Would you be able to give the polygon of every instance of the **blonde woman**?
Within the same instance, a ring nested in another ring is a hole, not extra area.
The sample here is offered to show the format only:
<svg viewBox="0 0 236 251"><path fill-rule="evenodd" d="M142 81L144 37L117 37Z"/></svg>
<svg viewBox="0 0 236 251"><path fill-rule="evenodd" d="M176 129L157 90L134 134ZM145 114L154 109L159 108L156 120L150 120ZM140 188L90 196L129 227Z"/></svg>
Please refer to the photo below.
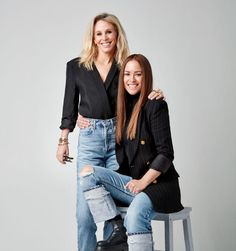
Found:
<svg viewBox="0 0 236 251"><path fill-rule="evenodd" d="M63 110L61 124L61 134L57 151L57 158L60 163L64 164L71 160L69 156L68 137L69 133L73 131L75 127L79 111L80 117L80 130L78 143L77 162L77 170L80 171L82 167L88 164L99 166L112 170L116 170L118 166L115 153L115 132L116 120L115 116L119 70L121 65L128 55L129 51L126 35L117 17L111 14L103 13L94 17L85 36L83 48L80 57L72 60L67 63L66 83ZM77 214L78 236L78 251L94 251L96 244L96 232L97 228L84 197L79 182L77 184ZM106 227L104 231L104 239L110 235L109 227ZM155 92L151 96L158 97L162 97L162 94ZM79 181L79 175L77 179Z"/></svg>

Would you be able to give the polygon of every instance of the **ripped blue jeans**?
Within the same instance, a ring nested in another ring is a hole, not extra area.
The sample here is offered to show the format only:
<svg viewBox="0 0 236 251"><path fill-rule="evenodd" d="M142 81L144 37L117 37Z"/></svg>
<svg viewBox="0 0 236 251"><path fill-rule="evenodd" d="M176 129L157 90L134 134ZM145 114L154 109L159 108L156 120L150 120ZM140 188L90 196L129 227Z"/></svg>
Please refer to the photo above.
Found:
<svg viewBox="0 0 236 251"><path fill-rule="evenodd" d="M146 194L142 192L136 195L125 189L124 187L132 178L104 168L93 166L90 171L86 172L80 174L80 185L83 190L84 196L88 204L90 210L96 223L114 218L119 212L113 200L114 199L127 205L128 207L127 213L124 220L124 224L127 230L128 238L129 250L140 251L153 251L153 245L151 221L157 213L153 208L152 202Z"/></svg>
<svg viewBox="0 0 236 251"><path fill-rule="evenodd" d="M90 164L104 168L104 169L117 170L118 164L116 160L115 147L115 131L116 119L114 118L112 119L103 120L95 119L90 119L90 125L84 129L80 129L79 139L78 144L77 167L77 211L76 209L78 235L77 239L78 245L78 251L94 251L97 243L96 234L97 227L94 221L89 209L81 188L79 184L79 173L84 166ZM110 234L112 230L111 224L105 222L104 233L104 239L106 239Z"/></svg>

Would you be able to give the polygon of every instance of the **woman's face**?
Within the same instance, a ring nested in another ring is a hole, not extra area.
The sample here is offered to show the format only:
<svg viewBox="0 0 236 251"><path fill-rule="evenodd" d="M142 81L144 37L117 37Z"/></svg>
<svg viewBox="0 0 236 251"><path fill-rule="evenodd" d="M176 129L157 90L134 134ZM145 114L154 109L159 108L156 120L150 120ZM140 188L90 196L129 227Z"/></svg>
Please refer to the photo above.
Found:
<svg viewBox="0 0 236 251"><path fill-rule="evenodd" d="M124 86L126 90L130 95L134 95L140 92L141 90L142 83L143 79L143 73L140 64L135 60L130 60L126 65L124 71L124 75L123 79L124 83Z"/></svg>
<svg viewBox="0 0 236 251"><path fill-rule="evenodd" d="M114 26L110 23L102 20L100 20L95 24L94 29L94 42L97 46L99 54L100 53L109 53L107 54L113 53L116 47L117 37L117 33Z"/></svg>

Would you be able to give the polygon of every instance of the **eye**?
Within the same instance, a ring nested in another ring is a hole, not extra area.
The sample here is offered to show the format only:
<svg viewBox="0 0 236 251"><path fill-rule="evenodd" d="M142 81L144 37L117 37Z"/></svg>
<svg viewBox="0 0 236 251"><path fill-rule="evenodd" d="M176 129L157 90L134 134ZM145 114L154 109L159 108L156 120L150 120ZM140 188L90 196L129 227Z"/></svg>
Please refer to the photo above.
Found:
<svg viewBox="0 0 236 251"><path fill-rule="evenodd" d="M126 73L125 71L124 76L129 76L131 74L127 72Z"/></svg>
<svg viewBox="0 0 236 251"><path fill-rule="evenodd" d="M108 30L107 32L106 30L106 34L111 34L112 32L112 30Z"/></svg>
<svg viewBox="0 0 236 251"><path fill-rule="evenodd" d="M95 34L97 35L95 36L101 36L102 35L101 32L99 32Z"/></svg>

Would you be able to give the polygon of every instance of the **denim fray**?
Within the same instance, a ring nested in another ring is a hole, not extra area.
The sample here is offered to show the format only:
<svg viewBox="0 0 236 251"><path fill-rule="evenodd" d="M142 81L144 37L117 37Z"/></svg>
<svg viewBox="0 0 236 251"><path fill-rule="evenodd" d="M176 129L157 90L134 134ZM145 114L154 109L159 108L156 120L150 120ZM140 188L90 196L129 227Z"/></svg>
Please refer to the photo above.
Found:
<svg viewBox="0 0 236 251"><path fill-rule="evenodd" d="M153 237L151 233L147 233L143 234L139 233L140 234L136 234L128 235L128 239L129 251L152 251L154 250L154 246Z"/></svg>
<svg viewBox="0 0 236 251"><path fill-rule="evenodd" d="M119 214L117 210L116 206L110 194L111 193L107 191L104 186L98 186L94 188L86 191L84 191L84 195L89 207L94 219L95 223L97 223L105 221L113 218L117 215Z"/></svg>

